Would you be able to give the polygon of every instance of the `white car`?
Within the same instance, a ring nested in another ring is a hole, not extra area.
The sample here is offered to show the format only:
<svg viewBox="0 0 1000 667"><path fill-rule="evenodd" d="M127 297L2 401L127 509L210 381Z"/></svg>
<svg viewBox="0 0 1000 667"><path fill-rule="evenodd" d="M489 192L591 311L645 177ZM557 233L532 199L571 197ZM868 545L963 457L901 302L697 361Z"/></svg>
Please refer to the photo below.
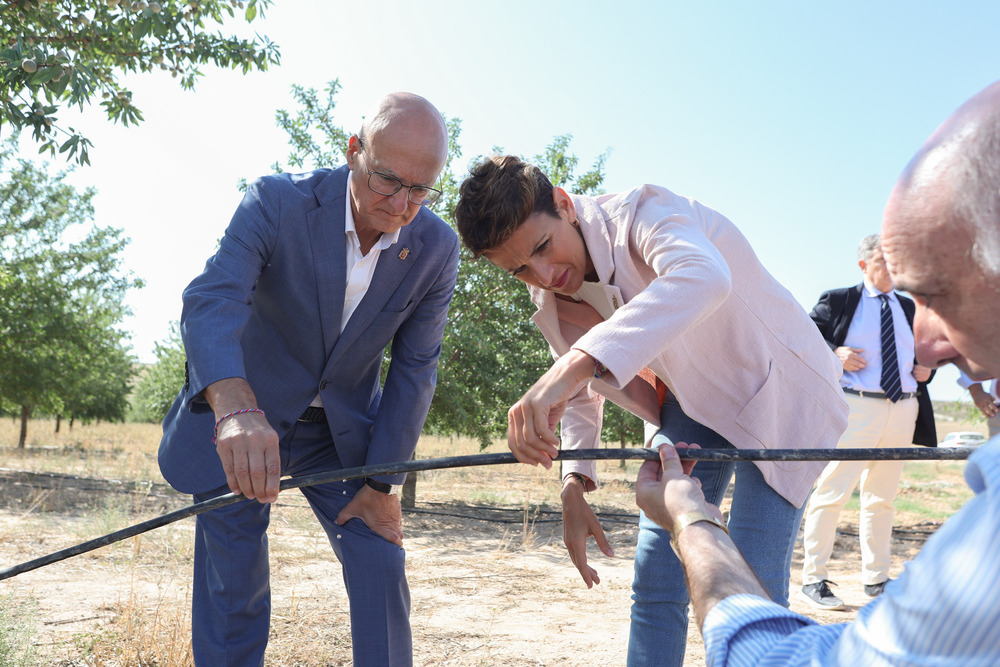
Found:
<svg viewBox="0 0 1000 667"><path fill-rule="evenodd" d="M977 432L959 431L948 433L945 437L939 444L940 447L977 447L985 443L987 439L985 436Z"/></svg>

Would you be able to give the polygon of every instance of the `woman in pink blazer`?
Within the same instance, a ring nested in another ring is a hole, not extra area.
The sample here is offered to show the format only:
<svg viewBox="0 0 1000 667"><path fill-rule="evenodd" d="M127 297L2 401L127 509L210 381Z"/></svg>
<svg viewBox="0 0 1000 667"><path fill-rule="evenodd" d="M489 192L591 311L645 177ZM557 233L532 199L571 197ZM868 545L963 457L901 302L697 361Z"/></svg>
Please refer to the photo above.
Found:
<svg viewBox="0 0 1000 667"><path fill-rule="evenodd" d="M748 242L732 223L718 212L659 187L645 185L621 194L595 198L574 196L552 186L538 168L512 156L492 156L479 163L462 186L455 215L462 241L476 257L482 256L525 283L538 310L532 318L550 345L556 362L509 411L509 446L520 462L550 466L562 448L599 448L603 400L608 398L649 423L650 443L691 441L705 448L834 448L847 423L847 409L838 380L842 367L800 305L762 266ZM790 560L804 502L823 462L701 463L693 470L710 502L720 503L733 476L736 482L728 529L773 599L787 606ZM688 596L681 567L669 546L669 534L641 515L633 591L628 664L682 665L686 640ZM564 538L571 557L589 588L600 579L586 560L586 540L591 535L606 555L613 555L599 523L583 496L598 487L594 462L567 462L563 467ZM553 431L561 420L560 438Z"/></svg>

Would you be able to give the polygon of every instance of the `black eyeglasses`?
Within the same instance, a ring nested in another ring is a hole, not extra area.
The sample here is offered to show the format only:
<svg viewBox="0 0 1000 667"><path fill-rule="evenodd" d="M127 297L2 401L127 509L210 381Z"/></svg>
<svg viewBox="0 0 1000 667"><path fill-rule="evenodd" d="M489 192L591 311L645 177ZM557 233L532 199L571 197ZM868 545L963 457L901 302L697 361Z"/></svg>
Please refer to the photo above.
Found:
<svg viewBox="0 0 1000 667"><path fill-rule="evenodd" d="M432 206L443 193L435 188L417 185L406 185L399 179L384 173L368 170L367 165L367 157L365 169L368 175L368 188L377 194L384 196L391 196L397 193L402 188L408 188L407 200L412 204ZM359 145L362 152L365 148L359 138Z"/></svg>

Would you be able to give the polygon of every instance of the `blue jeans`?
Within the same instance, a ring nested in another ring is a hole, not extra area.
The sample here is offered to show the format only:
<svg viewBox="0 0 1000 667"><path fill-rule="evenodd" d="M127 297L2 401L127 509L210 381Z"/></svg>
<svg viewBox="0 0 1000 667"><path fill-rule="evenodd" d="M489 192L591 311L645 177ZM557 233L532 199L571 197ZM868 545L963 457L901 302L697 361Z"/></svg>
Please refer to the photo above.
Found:
<svg viewBox="0 0 1000 667"><path fill-rule="evenodd" d="M262 667L269 633L270 599L267 530L270 506L253 500L236 503L198 515L196 525L192 619L192 638L195 663L198 667ZM342 526L334 524L337 516L364 483L360 479L301 488L302 492L323 527L342 568L349 599L354 665L412 665L412 641L409 621L410 599L404 570L405 551L376 534L361 519L352 519ZM342 469L327 425L298 422L280 443L282 474L300 475ZM227 492L228 487L194 496L197 503Z"/></svg>
<svg viewBox="0 0 1000 667"><path fill-rule="evenodd" d="M705 497L711 503L720 504L735 473L735 484L728 526L732 538L775 602L787 607L791 558L803 510L792 505L769 486L753 462L701 462L695 466L692 475L700 480ZM679 666L683 665L687 635L689 597L682 567L669 546L670 534L640 512L639 533L635 561L628 660L629 667L644 665ZM718 434L684 414L676 400L669 398L662 407L660 433L674 442L696 443L704 449L734 449L732 445Z"/></svg>

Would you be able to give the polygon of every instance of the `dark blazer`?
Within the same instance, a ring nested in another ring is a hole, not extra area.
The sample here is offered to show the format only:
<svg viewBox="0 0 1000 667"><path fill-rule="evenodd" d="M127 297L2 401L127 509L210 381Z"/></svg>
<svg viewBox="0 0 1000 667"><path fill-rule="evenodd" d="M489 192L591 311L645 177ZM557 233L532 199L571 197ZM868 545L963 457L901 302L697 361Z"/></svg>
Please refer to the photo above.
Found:
<svg viewBox="0 0 1000 667"><path fill-rule="evenodd" d="M158 460L165 479L184 493L201 493L222 486L226 479L212 440L215 417L200 394L217 379L245 377L279 437L284 436L316 395L320 394L340 460L346 468L410 460L432 399L445 321L457 275L459 248L456 233L425 207L400 233L398 242L381 252L370 287L344 329L340 331L346 281L345 224L348 167L296 175L282 174L261 178L248 189L212 259L185 291L181 327L188 363L188 379L165 420ZM391 365L383 388L379 385L383 350L392 341ZM402 474L384 480L402 484Z"/></svg>
<svg viewBox="0 0 1000 667"><path fill-rule="evenodd" d="M861 299L863 283L853 287L831 290L823 293L810 314L827 343L832 350L843 345L854 314ZM918 383L918 402L919 408L912 444L934 447L938 445L932 404L927 385L933 378L933 373L926 383ZM907 297L896 294L909 325L912 331L915 309L915 303Z"/></svg>

